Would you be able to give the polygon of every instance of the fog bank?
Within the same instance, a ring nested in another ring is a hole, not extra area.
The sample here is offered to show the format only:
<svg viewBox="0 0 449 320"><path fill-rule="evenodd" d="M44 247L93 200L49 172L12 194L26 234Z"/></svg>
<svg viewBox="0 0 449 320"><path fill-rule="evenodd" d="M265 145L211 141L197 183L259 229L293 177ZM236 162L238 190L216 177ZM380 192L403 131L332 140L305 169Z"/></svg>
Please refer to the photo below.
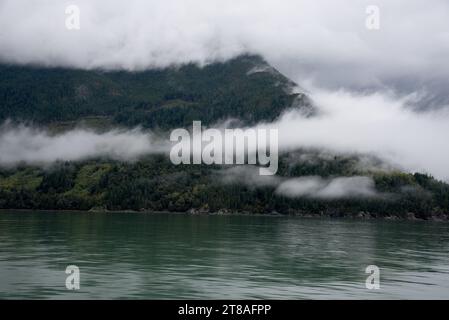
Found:
<svg viewBox="0 0 449 320"><path fill-rule="evenodd" d="M48 131L22 125L18 126L13 126L5 124L0 127L0 165L5 166L12 166L20 163L31 164L49 164L58 160L67 161L74 161L100 157L106 157L111 159L131 161L135 160L139 157L148 154L161 153L167 150L167 146L157 140L150 134L139 129L129 130L114 130L103 133L97 133L91 130L85 129L76 129L61 134L51 135Z"/></svg>

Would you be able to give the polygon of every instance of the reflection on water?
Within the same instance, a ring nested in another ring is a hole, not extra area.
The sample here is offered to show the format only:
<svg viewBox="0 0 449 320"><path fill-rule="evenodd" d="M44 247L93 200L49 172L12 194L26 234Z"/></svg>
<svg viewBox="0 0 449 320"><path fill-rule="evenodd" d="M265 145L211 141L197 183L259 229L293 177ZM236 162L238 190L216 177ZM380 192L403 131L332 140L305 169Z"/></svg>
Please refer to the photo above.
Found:
<svg viewBox="0 0 449 320"><path fill-rule="evenodd" d="M158 299L177 298L227 299L254 298L289 299L309 298L360 298L364 299L393 298L449 298L449 223L301 219L293 217L239 216L198 216L167 214L120 214L2 212L0 216L0 298L150 298ZM74 264L81 269L81 288L78 292L65 289L65 267ZM374 264L381 269L381 290L366 290L365 285L365 267Z"/></svg>

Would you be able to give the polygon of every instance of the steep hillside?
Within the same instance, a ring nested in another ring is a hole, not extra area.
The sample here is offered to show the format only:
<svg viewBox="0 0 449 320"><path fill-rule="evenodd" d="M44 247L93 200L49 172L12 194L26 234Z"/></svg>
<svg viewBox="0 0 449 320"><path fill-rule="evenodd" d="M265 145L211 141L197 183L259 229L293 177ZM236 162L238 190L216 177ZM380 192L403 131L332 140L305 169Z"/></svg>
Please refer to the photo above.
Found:
<svg viewBox="0 0 449 320"><path fill-rule="evenodd" d="M149 128L159 128L164 129L191 125L192 121L200 119L206 124L232 117L237 118L249 124L262 120L273 120L285 109L293 105L297 106L310 107L308 99L302 94L293 93L292 88L296 85L267 64L260 56L242 56L224 63L213 63L202 68L196 65L188 65L177 68L139 72L117 72L74 70L55 68L43 68L27 66L0 66L0 120L10 119L35 123L70 126L83 120L95 126L121 125L129 127L139 125Z"/></svg>
<svg viewBox="0 0 449 320"><path fill-rule="evenodd" d="M395 170L372 170L363 165L358 155L321 155L321 150L297 150L280 155L278 175L270 180L259 181L257 177L249 175L252 169L247 167L241 172L231 166L173 165L166 155L150 155L131 163L99 158L76 162L60 162L48 167L18 165L14 167L0 167L0 208L30 209L135 210L161 211L279 213L284 214L441 219L449 218L449 185L427 175L406 173ZM0 121L7 120L29 123L54 130L67 130L81 123L99 129L142 126L146 128L166 130L177 127L190 127L193 120L201 120L205 125L236 117L245 124L273 120L289 107L299 108L313 116L313 107L307 96L296 91L295 84L271 67L259 56L242 56L224 63L216 63L202 67L191 65L161 70L152 70L141 72L77 70L23 66L0 66ZM351 192L360 194L359 190L350 189L349 196L320 198L308 196L292 196L278 192L281 181L294 182L300 176L329 186L341 183L341 178L361 177L372 183L373 197L352 196Z"/></svg>

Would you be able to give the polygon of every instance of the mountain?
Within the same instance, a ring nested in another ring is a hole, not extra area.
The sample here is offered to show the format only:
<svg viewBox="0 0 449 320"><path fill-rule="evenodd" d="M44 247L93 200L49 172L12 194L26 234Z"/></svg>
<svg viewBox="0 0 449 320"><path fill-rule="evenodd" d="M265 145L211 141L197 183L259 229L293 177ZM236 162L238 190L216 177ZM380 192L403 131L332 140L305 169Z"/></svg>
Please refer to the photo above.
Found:
<svg viewBox="0 0 449 320"><path fill-rule="evenodd" d="M323 155L322 150L294 150L280 155L278 175L275 180L257 181L247 174L252 170L237 171L231 166L173 165L166 155L150 155L133 162L114 161L107 159L93 159L77 162L60 162L48 167L21 165L14 167L0 167L0 209L132 210L188 212L234 212L315 215L437 219L449 219L449 185L424 174L413 174L391 169L385 170L378 164L363 165L368 157L356 155ZM81 124L101 130L118 127L141 127L164 131L179 127L190 127L193 120L200 120L207 125L234 118L246 125L273 120L288 108L299 108L312 117L314 112L312 102L295 84L268 64L260 56L244 55L226 62L212 64L201 67L192 64L165 69L136 72L122 71L80 70L9 65L0 65L0 121L24 122L56 131L67 130ZM371 178L377 196L335 198L291 197L276 192L276 181L318 176L324 181L341 183L341 177L357 179L362 176ZM230 182L228 178L233 176L237 178Z"/></svg>
<svg viewBox="0 0 449 320"><path fill-rule="evenodd" d="M201 119L204 124L209 124L229 118L237 118L247 124L253 124L261 120L273 120L285 109L292 106L300 106L310 108L310 103L304 94L294 92L295 84L266 63L260 56L244 55L224 63L216 63L200 67L193 64L165 69L139 72L87 70L76 70L27 66L0 65L0 120L8 119L31 122L42 125L64 125L69 127L83 121L93 125L132 127L138 125L148 128L171 129L169 128L191 126L193 120Z"/></svg>

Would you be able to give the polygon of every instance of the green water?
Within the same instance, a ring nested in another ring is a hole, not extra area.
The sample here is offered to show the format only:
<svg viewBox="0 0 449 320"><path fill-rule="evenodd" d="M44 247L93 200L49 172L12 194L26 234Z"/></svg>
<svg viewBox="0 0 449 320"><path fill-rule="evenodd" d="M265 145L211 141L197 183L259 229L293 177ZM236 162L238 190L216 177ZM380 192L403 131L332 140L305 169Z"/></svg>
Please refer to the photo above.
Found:
<svg viewBox="0 0 449 320"><path fill-rule="evenodd" d="M1 212L0 217L0 298L71 299L96 298L146 298L165 299L169 298L232 299L248 298L297 299L359 298L363 299L398 298L449 298L449 223L302 219L293 217L237 216L195 216L171 214L120 214ZM368 290L365 286L366 275L365 268L369 265L377 265L380 269L380 290ZM80 268L80 290L73 291L67 290L65 269L70 264Z"/></svg>

